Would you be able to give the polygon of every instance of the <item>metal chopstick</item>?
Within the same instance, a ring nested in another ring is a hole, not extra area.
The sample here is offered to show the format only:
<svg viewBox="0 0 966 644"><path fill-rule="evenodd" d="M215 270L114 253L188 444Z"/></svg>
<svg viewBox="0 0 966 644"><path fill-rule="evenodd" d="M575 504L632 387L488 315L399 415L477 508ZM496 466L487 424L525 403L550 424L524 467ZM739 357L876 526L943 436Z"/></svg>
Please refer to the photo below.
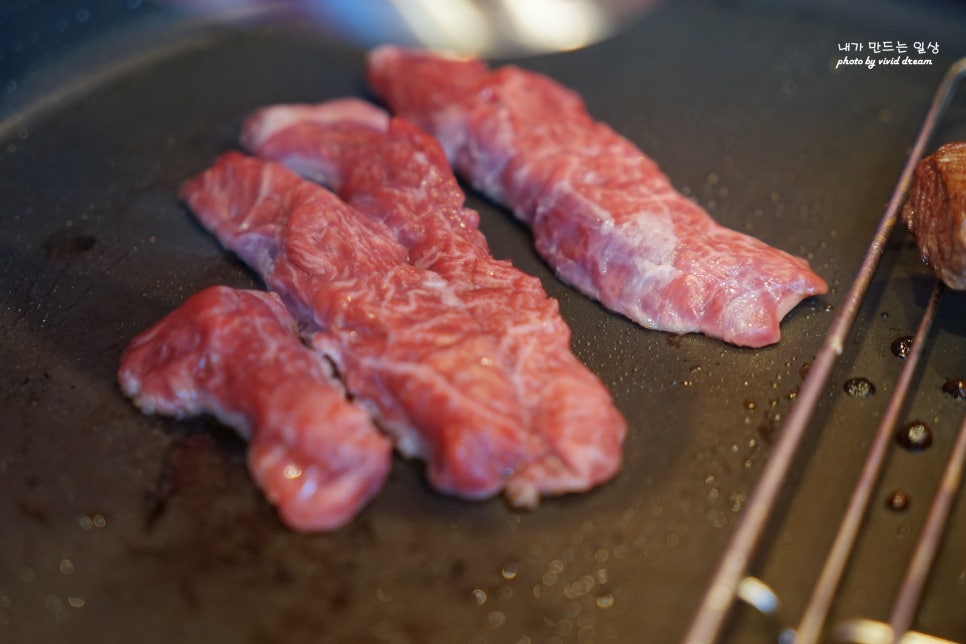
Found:
<svg viewBox="0 0 966 644"><path fill-rule="evenodd" d="M925 310L894 392L889 401L857 483L852 493L846 513L840 525L834 542L796 631L795 644L813 644L819 640L828 611L855 542L861 523L884 464L895 426L906 399L925 341L937 312L944 288L938 280Z"/></svg>
<svg viewBox="0 0 966 644"><path fill-rule="evenodd" d="M911 626L927 576L934 560L953 502L961 483L966 455L966 418L962 424L935 497L931 505L911 562L901 586L889 620L896 644Z"/></svg>
<svg viewBox="0 0 966 644"><path fill-rule="evenodd" d="M733 603L738 585L747 572L748 567L791 466L834 364L843 351L844 344L898 217L899 211L911 182L913 171L947 106L959 78L966 73L966 57L952 65L945 75L935 95L854 282L830 327L829 333L814 361L774 449L765 466L759 483L745 507L745 511L704 596L684 640L688 644L709 644L716 640Z"/></svg>

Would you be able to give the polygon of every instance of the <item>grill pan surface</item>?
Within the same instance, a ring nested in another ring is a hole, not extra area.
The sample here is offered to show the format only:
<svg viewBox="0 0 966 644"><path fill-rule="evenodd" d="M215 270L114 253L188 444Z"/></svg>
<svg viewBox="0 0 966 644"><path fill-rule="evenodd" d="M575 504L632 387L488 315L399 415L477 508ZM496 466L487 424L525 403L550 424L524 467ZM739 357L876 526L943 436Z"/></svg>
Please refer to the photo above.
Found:
<svg viewBox="0 0 966 644"><path fill-rule="evenodd" d="M196 224L175 195L180 184L234 145L240 120L261 105L364 95L362 46L319 33L273 25L217 25L148 4L104 2L11 3L0 16L0 300L0 642L78 641L409 642L677 641L683 636L842 295L852 281L935 87L950 63L966 53L963 6L937 2L786 3L685 1L664 5L611 39L583 50L514 60L577 89L593 114L633 140L720 222L809 259L833 292L802 304L784 321L782 343L762 350L737 349L699 336L673 336L641 329L561 285L531 249L529 234L505 211L469 192L495 255L541 278L573 329L575 353L606 382L629 423L624 470L613 483L585 495L548 500L533 512L515 512L499 500L466 504L427 490L418 465L398 459L384 492L354 523L335 534L307 536L283 528L244 470L244 444L211 420L179 422L141 415L114 384L118 358L127 341L201 288L218 283L250 288L259 282ZM894 339L913 334L933 283L905 229L896 228L752 570L776 590L782 603L771 617L737 606L726 630L727 642L772 642L802 611L901 363L889 349ZM829 621L886 615L966 404L940 391L947 378L966 378L966 299L946 294L905 417L928 423L935 437L929 450L892 453ZM966 507L957 504L914 629L948 639L966 641ZM841 42L936 42L930 66L835 67ZM966 95L953 101L932 145L966 136ZM842 383L863 376L877 386L871 398L849 397ZM907 493L910 506L898 513L884 503L894 489Z"/></svg>

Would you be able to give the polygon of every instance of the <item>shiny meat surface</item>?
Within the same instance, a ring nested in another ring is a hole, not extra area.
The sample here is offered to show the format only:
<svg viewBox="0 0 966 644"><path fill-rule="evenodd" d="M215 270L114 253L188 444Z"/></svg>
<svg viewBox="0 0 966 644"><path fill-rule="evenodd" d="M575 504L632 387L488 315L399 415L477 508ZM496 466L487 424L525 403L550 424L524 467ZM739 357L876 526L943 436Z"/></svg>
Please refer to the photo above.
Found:
<svg viewBox="0 0 966 644"><path fill-rule="evenodd" d="M428 481L440 491L465 498L482 498L501 492L541 447L529 434L513 384L499 364L500 343L471 317L447 282L435 273L409 265L406 250L384 225L360 214L326 189L300 177L279 164L231 152L220 157L215 165L185 185L181 193L203 224L262 276L311 334L314 346L332 359L349 392L377 416L381 426L395 436L397 448L405 455L426 460Z"/></svg>
<svg viewBox="0 0 966 644"><path fill-rule="evenodd" d="M277 160L306 176L334 188L343 199L367 216L385 223L409 252L409 262L443 276L480 327L500 342L499 362L509 374L533 436L540 442L540 454L522 468L507 490L515 505L535 505L540 495L583 491L611 478L620 468L625 423L604 386L570 351L570 330L560 315L556 301L547 296L539 280L514 268L510 262L493 259L486 240L477 227L478 214L464 207L465 198L436 140L403 119L390 119L385 112L364 101L347 99L315 105L283 105L264 108L243 124L244 146L258 155Z"/></svg>
<svg viewBox="0 0 966 644"><path fill-rule="evenodd" d="M955 290L966 290L966 142L955 142L944 145L918 163L915 169L913 183L902 212L902 219L915 237L923 258L946 285Z"/></svg>
<svg viewBox="0 0 966 644"><path fill-rule="evenodd" d="M372 50L367 61L369 86L396 114L414 121L439 139L452 165L480 191L511 208L533 231L538 252L565 282L646 327L679 333L699 332L739 345L758 347L779 341L781 319L804 298L827 291L826 283L809 268L807 262L717 224L699 205L677 192L656 164L626 139L589 116L580 97L549 78L511 66L491 71L479 60L450 58L426 52L386 46Z"/></svg>
<svg viewBox="0 0 966 644"><path fill-rule="evenodd" d="M287 525L301 531L323 531L338 528L350 521L381 488L391 464L391 443L373 425L367 412L348 400L325 359L302 343L295 332L295 322L275 294L212 286L194 296L131 342L122 357L118 377L122 389L142 411L180 417L210 414L250 441L247 455L250 472Z"/></svg>

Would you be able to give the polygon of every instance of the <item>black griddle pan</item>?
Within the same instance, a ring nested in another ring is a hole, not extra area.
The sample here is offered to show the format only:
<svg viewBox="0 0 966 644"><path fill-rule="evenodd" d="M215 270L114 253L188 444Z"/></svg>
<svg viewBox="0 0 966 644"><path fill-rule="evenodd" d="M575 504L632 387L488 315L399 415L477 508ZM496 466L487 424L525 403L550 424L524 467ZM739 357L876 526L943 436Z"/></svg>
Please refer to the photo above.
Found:
<svg viewBox="0 0 966 644"><path fill-rule="evenodd" d="M142 415L121 394L114 379L120 353L130 339L206 285L262 286L197 223L176 196L180 184L235 145L241 120L262 105L364 95L364 46L318 32L276 25L211 23L167 7L103 0L95 2L11 3L0 12L4 48L0 66L0 447L0 642L674 642L683 637L843 294L851 283L938 81L950 63L966 52L963 6L944 2L785 3L686 1L666 4L606 41L581 50L512 60L578 89L594 115L608 122L656 159L675 184L724 224L808 259L832 287L829 295L804 302L785 319L781 344L758 350L740 349L696 335L676 336L642 329L562 285L534 253L529 234L507 212L469 191L494 254L539 277L573 329L573 350L608 386L629 423L624 469L614 482L587 494L548 500L532 512L516 512L499 499L468 504L428 490L418 464L397 459L385 490L350 526L329 535L301 535L284 528L245 472L244 445L231 431L205 418L182 422ZM906 230L897 228L805 441L753 567L782 600L773 616L736 605L724 635L728 642L774 642L802 611L901 363L889 348L895 339L912 334L933 283ZM966 376L966 299L954 292L945 297L906 416L929 424L935 442L922 452L894 451L829 620L885 618L966 403L941 393L945 379ZM958 503L914 627L940 638L966 640L966 507ZM928 66L834 67L844 42L935 41ZM935 142L966 137L966 97L956 98ZM876 395L851 398L842 383L857 376L875 383ZM897 512L884 502L895 489L908 495L908 508Z"/></svg>

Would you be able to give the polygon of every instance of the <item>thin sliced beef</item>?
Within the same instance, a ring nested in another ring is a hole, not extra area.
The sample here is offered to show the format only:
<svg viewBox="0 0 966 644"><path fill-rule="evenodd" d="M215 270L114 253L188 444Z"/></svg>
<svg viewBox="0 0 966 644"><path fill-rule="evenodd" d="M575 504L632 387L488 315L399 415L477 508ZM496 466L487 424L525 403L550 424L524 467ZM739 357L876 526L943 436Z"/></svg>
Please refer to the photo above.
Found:
<svg viewBox="0 0 966 644"><path fill-rule="evenodd" d="M376 429L365 410L349 401L325 358L303 344L295 332L296 323L275 294L213 286L197 294L131 342L122 357L118 377L122 389L143 411L179 417L211 414L249 440L248 464L254 478L289 527L304 531L331 530L346 524L381 488L390 468L392 443Z"/></svg>
<svg viewBox="0 0 966 644"><path fill-rule="evenodd" d="M914 180L902 212L902 219L914 235L923 258L946 285L955 290L966 290L966 142L955 142L943 145L932 154L919 161L914 171Z"/></svg>
<svg viewBox="0 0 966 644"><path fill-rule="evenodd" d="M510 491L517 505L535 505L539 494L557 494L585 490L612 477L619 470L625 424L601 381L570 352L570 330L559 314L556 301L548 297L539 280L515 269L510 262L495 260L477 226L478 214L464 207L465 198L436 140L403 119L389 119L385 112L364 101L346 99L315 105L272 106L261 110L244 123L242 139L247 148L258 155L277 160L304 175L334 188L341 198L367 216L386 224L408 251L411 264L434 271L449 282L462 303L483 329L500 340L500 363L507 370L526 413L531 432L542 441L542 454L522 468Z"/></svg>
<svg viewBox="0 0 966 644"><path fill-rule="evenodd" d="M540 446L529 437L513 385L497 361L500 349L496 340L484 331L466 311L445 280L436 274L408 264L406 250L383 224L364 217L326 189L295 174L279 164L231 152L220 157L215 165L184 185L182 195L204 225L262 276L311 334L314 346L332 359L349 392L375 414L380 424L392 434L401 453L426 460L429 482L440 491L467 498L483 498L501 491Z"/></svg>
<svg viewBox="0 0 966 644"><path fill-rule="evenodd" d="M736 344L757 347L779 341L781 319L805 297L826 292L828 286L801 260L750 237L719 226L698 204L676 192L658 166L625 138L588 116L581 97L547 77L511 66L492 71L480 60L451 58L428 52L385 45L369 53L368 78L371 88L396 114L415 122L439 139L452 165L481 192L506 205L532 229L538 251L564 281L645 327L680 333L699 332Z"/></svg>

